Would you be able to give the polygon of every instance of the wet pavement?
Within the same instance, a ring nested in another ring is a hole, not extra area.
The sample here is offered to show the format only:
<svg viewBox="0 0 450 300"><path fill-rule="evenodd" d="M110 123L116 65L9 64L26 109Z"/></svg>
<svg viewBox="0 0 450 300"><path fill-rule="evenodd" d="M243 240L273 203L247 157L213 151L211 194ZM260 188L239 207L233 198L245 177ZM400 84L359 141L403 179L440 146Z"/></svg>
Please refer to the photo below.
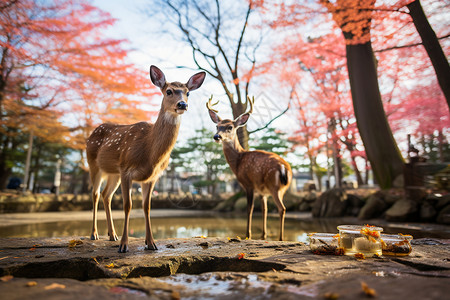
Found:
<svg viewBox="0 0 450 300"><path fill-rule="evenodd" d="M60 238L14 238L0 239L0 295L5 299L101 299L184 299L247 299L362 299L375 296L380 299L444 299L448 294L448 284L450 280L450 240L440 239L413 239L413 252L408 256L359 259L347 256L315 255L310 251L308 245L298 242L285 242L202 237L157 240L158 251L144 250L144 238L130 238L130 252L123 254L117 253L119 241L111 242L104 236L95 241L76 236Z"/></svg>

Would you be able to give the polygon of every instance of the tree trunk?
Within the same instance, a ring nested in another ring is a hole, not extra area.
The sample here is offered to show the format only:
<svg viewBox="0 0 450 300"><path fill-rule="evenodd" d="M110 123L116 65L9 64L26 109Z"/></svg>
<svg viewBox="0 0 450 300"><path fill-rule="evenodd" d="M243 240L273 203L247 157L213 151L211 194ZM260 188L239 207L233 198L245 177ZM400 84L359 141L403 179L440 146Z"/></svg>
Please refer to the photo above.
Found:
<svg viewBox="0 0 450 300"><path fill-rule="evenodd" d="M429 23L419 0L416 0L407 5L410 12L409 13L418 32L422 40L422 43L430 59L435 70L438 82L445 97L450 110L450 66L434 31Z"/></svg>
<svg viewBox="0 0 450 300"><path fill-rule="evenodd" d="M363 180L361 174L361 173L358 168L355 157L353 156L351 156L351 162L353 169L354 170L358 185L359 186L363 185Z"/></svg>
<svg viewBox="0 0 450 300"><path fill-rule="evenodd" d="M382 189L387 189L392 187L395 180L398 176L402 176L404 162L390 129L383 106L378 84L375 59L370 41L362 44L355 44L347 43L346 48L347 64L350 82L355 116L357 121L357 125L369 160L376 179ZM353 38L344 32L345 39Z"/></svg>
<svg viewBox="0 0 450 300"><path fill-rule="evenodd" d="M242 114L245 113L247 109L247 105L243 103L240 101L234 102L233 98L229 99L231 105L233 116L234 120ZM249 149L248 145L249 135L247 130L247 126L243 126L243 127L238 128L237 133L239 142L244 149L247 150Z"/></svg>

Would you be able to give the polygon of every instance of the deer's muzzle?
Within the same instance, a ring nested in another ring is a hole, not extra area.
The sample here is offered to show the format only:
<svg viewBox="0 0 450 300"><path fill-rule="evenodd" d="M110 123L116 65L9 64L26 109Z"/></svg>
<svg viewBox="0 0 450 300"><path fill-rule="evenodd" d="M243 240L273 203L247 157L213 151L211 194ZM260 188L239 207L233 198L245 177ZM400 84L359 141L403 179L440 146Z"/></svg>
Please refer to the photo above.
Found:
<svg viewBox="0 0 450 300"><path fill-rule="evenodd" d="M187 110L188 106L188 104L186 102L182 101L181 101L177 103L177 109L183 110Z"/></svg>

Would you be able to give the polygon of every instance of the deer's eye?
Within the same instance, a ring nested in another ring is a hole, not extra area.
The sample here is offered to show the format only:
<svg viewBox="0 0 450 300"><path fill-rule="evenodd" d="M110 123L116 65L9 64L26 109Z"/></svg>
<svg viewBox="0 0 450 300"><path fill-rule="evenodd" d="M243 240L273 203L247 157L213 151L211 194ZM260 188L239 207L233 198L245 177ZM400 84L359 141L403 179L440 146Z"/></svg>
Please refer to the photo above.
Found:
<svg viewBox="0 0 450 300"><path fill-rule="evenodd" d="M189 96L190 94L188 91L186 95Z"/></svg>
<svg viewBox="0 0 450 300"><path fill-rule="evenodd" d="M230 125L229 126L228 125L226 129L228 132L232 131L233 127Z"/></svg>
<svg viewBox="0 0 450 300"><path fill-rule="evenodd" d="M168 96L172 95L173 94L172 90L167 90L166 93Z"/></svg>

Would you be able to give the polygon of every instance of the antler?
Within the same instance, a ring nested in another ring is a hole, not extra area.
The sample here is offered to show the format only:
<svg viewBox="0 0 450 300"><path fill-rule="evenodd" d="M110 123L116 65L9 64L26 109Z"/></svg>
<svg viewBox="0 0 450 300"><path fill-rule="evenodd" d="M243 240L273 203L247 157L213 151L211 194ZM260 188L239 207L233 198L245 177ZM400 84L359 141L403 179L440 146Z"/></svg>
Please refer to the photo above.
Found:
<svg viewBox="0 0 450 300"><path fill-rule="evenodd" d="M207 109L216 113L218 113L218 110L217 110L211 107L216 105L220 102L218 101L215 103L211 103L213 96L212 94L211 96L208 101L207 100L206 107L209 108Z"/></svg>
<svg viewBox="0 0 450 300"><path fill-rule="evenodd" d="M252 99L251 100L249 96L247 96L247 101L250 105L250 110L248 112L250 115L253 111L253 107L254 101L255 100L253 95Z"/></svg>

